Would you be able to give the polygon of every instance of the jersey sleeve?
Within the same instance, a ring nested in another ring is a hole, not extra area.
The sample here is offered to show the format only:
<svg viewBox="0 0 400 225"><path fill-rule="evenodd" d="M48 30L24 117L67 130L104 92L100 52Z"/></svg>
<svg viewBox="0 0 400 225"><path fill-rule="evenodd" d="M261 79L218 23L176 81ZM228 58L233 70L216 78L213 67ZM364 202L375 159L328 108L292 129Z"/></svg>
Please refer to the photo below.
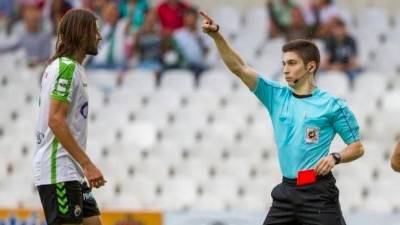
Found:
<svg viewBox="0 0 400 225"><path fill-rule="evenodd" d="M282 94L284 87L278 83L274 82L275 81L266 80L262 78L259 76L257 79L256 87L252 91L268 110L271 114L273 106L273 105L280 102L278 97Z"/></svg>
<svg viewBox="0 0 400 225"><path fill-rule="evenodd" d="M51 92L51 98L57 100L62 101L67 103L71 102L74 89L74 81L76 64L70 60L66 60L60 59L59 66L59 72Z"/></svg>
<svg viewBox="0 0 400 225"><path fill-rule="evenodd" d="M337 99L339 100L335 100L334 107L333 123L334 129L340 136L342 139L346 144L350 144L360 140L359 126L357 121L354 115L349 109L346 103L342 100Z"/></svg>

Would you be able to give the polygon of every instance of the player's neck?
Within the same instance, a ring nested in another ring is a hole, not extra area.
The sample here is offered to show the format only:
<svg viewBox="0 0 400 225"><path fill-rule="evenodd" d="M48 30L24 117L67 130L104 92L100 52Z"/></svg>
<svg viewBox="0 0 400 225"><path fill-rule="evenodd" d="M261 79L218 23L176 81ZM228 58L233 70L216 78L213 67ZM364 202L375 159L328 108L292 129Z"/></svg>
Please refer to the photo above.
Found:
<svg viewBox="0 0 400 225"><path fill-rule="evenodd" d="M308 95L312 94L313 90L317 87L315 85L309 82L304 82L304 83L297 85L292 88L293 93L295 93L297 95Z"/></svg>
<svg viewBox="0 0 400 225"><path fill-rule="evenodd" d="M78 52L74 54L74 59L80 64L82 64L86 56L86 53L85 53Z"/></svg>

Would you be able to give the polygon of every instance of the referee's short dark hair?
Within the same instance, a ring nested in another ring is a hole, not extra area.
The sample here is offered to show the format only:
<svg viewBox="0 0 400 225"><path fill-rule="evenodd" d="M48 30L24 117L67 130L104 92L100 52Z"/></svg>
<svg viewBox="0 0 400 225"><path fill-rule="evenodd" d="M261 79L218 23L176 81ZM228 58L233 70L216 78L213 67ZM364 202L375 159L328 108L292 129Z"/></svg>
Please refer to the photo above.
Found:
<svg viewBox="0 0 400 225"><path fill-rule="evenodd" d="M284 53L289 52L294 52L298 54L303 61L305 66L306 65L311 61L315 61L316 65L316 69L314 70L314 74L315 74L319 67L320 61L320 54L318 48L312 41L304 39L297 39L292 41L291 41L283 45L282 50Z"/></svg>

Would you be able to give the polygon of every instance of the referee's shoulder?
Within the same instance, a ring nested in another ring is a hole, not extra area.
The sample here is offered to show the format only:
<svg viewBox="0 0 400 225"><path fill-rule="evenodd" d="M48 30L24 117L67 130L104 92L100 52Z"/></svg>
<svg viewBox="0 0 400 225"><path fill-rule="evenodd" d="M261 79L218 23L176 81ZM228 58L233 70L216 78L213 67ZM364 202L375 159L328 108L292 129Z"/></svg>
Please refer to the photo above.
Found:
<svg viewBox="0 0 400 225"><path fill-rule="evenodd" d="M320 92L319 97L324 100L328 103L329 103L333 106L339 106L343 107L347 106L347 101L344 99L340 97L323 90L320 90Z"/></svg>

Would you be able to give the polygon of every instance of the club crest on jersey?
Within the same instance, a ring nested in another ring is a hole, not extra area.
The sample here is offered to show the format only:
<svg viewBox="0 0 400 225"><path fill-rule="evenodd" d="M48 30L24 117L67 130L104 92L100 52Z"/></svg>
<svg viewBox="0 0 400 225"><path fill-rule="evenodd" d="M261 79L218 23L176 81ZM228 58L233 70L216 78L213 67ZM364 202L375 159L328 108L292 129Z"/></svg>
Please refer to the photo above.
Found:
<svg viewBox="0 0 400 225"><path fill-rule="evenodd" d="M62 93L66 92L67 89L65 88L67 88L68 80L64 79L59 79L57 86L57 91Z"/></svg>
<svg viewBox="0 0 400 225"><path fill-rule="evenodd" d="M307 127L306 129L305 138L305 142L308 144L317 144L319 141L319 133L320 129L317 127Z"/></svg>

